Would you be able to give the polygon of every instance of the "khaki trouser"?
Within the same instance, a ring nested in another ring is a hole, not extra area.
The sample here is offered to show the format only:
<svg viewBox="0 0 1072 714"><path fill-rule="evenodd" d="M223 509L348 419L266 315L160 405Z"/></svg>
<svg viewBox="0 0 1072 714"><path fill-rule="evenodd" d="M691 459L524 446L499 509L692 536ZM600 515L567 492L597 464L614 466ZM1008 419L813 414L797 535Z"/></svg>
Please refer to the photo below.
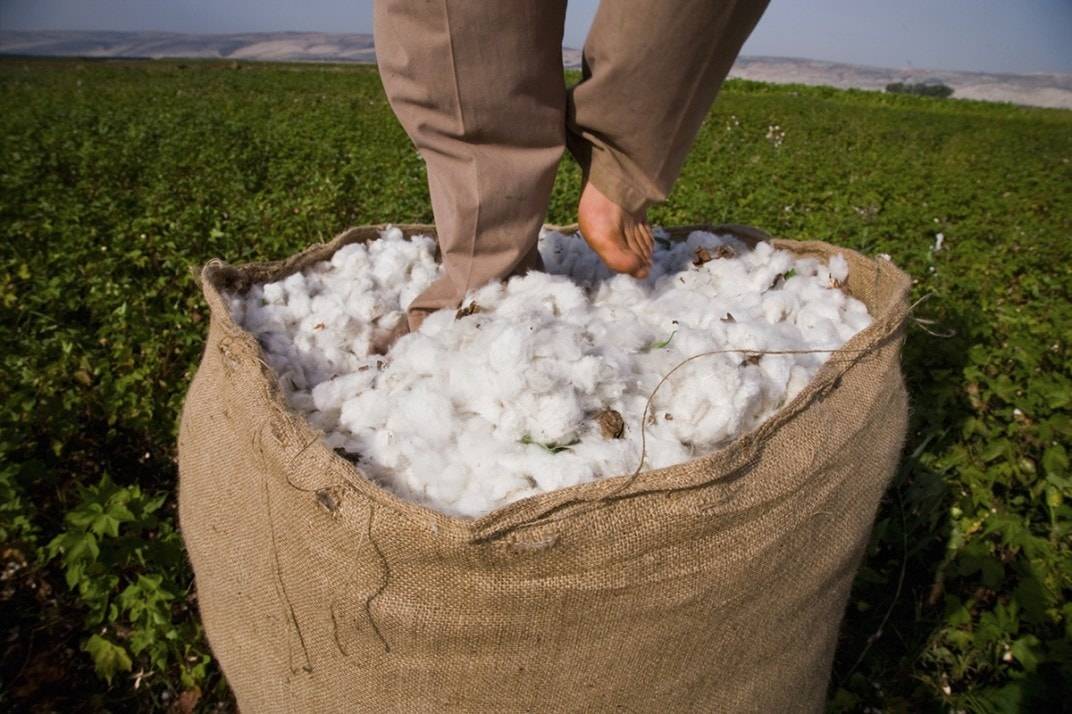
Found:
<svg viewBox="0 0 1072 714"><path fill-rule="evenodd" d="M583 48L583 80L567 93L564 87L561 50L566 0L375 0L375 48L382 81L393 110L425 160L444 273L408 306L409 327L415 330L428 312L459 305L468 290L542 265L536 247L562 151L567 146L582 168L584 179L634 215L666 197L725 76L767 4L767 0L603 0Z"/></svg>

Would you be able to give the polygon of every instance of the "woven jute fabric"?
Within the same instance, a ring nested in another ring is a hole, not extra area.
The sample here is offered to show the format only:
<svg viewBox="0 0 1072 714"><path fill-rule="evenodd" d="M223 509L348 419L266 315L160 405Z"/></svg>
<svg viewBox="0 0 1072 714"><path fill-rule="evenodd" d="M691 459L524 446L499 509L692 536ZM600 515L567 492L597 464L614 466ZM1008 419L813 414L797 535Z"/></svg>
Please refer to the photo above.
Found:
<svg viewBox="0 0 1072 714"><path fill-rule="evenodd" d="M626 474L527 498L473 520L448 516L388 493L323 444L308 423L289 409L255 338L230 318L222 293L282 277L324 259L349 242L375 240L382 226L357 227L284 261L236 266L212 260L200 274L211 317L206 349L184 405L179 438L180 522L196 578L198 603L211 647L244 712L774 712L822 710L844 607L880 501L898 463L906 430L907 403L900 362L911 280L891 263L819 242L773 241L778 247L822 258L841 252L851 267L845 290L868 305L874 322L831 356L810 385L757 429L708 455L672 467ZM678 238L699 227L752 241L768 238L756 229L740 226L686 226L670 231ZM408 233L434 234L432 226L401 226Z"/></svg>

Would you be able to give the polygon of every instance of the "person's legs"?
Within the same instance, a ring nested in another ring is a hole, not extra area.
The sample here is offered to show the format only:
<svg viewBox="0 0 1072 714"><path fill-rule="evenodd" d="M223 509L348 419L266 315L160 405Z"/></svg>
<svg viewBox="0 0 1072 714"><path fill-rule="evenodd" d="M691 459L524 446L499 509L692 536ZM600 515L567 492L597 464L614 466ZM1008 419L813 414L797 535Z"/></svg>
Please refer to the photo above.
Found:
<svg viewBox="0 0 1072 714"><path fill-rule="evenodd" d="M565 95L561 55L565 0L527 0L507 3L473 0L376 0L374 15L375 48L382 81L393 110L425 160L444 273L408 306L408 327L416 330L426 314L441 308L458 306L468 290L528 269L542 267L535 244L545 215L558 163L565 146Z"/></svg>
<svg viewBox="0 0 1072 714"><path fill-rule="evenodd" d="M651 204L665 199L679 174L685 158L722 83L744 43L767 6L767 0L680 0L676 2L622 0L602 0L583 49L583 80L570 91L567 117L569 149L581 165L585 183L578 210L582 231L589 225L589 242L641 241L646 210Z"/></svg>

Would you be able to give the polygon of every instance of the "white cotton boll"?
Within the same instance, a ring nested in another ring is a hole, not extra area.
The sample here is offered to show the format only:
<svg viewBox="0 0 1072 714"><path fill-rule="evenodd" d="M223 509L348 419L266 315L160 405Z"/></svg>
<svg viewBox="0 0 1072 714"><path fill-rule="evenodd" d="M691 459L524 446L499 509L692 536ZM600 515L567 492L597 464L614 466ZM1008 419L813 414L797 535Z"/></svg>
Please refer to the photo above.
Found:
<svg viewBox="0 0 1072 714"><path fill-rule="evenodd" d="M454 311L446 310L441 310L433 313L426 317L422 322L419 331L430 336L436 336L445 332L456 322Z"/></svg>
<svg viewBox="0 0 1072 714"><path fill-rule="evenodd" d="M593 355L587 355L573 362L569 371L569 379L571 386L579 392L585 394L594 394L603 371L601 360Z"/></svg>
<svg viewBox="0 0 1072 714"><path fill-rule="evenodd" d="M798 395L810 381L812 377L811 371L801 366L793 366L790 371L790 376L787 384L785 398L785 403L788 403Z"/></svg>
<svg viewBox="0 0 1072 714"><path fill-rule="evenodd" d="M407 370L420 375L433 375L437 374L443 361L444 351L436 339L420 333L409 333L397 341L393 353L393 369Z"/></svg>
<svg viewBox="0 0 1072 714"><path fill-rule="evenodd" d="M337 373L342 366L346 361L343 351L333 344L331 344L325 347L321 347L320 360L324 369Z"/></svg>
<svg viewBox="0 0 1072 714"><path fill-rule="evenodd" d="M847 279L849 270L848 263L841 253L833 255L829 260L828 265L831 277L839 283L844 284Z"/></svg>
<svg viewBox="0 0 1072 714"><path fill-rule="evenodd" d="M563 452L556 454L545 452L538 457L542 460L541 468L532 470L532 477L542 491L554 490L571 486L591 480L593 470L592 465L572 452Z"/></svg>
<svg viewBox="0 0 1072 714"><path fill-rule="evenodd" d="M421 258L431 258L436 248L436 239L431 236L422 234L411 236L410 241L417 250Z"/></svg>
<svg viewBox="0 0 1072 714"><path fill-rule="evenodd" d="M619 306L631 309L644 302L648 294L642 283L626 275L618 274L599 285L595 298L596 304L611 306Z"/></svg>
<svg viewBox="0 0 1072 714"><path fill-rule="evenodd" d="M537 331L534 331L530 339L532 345L531 354L535 357L554 357L560 360L572 362L580 359L583 355L582 347L576 328L558 323L550 322Z"/></svg>
<svg viewBox="0 0 1072 714"><path fill-rule="evenodd" d="M796 274L805 277L817 276L819 270L825 269L825 266L818 260L814 258L795 258L793 262L793 268L796 272ZM820 280L821 284L828 284L828 280Z"/></svg>
<svg viewBox="0 0 1072 714"><path fill-rule="evenodd" d="M823 317L817 309L809 305L801 309L797 316L796 323L802 334L807 341L817 347L824 347L841 342L832 320Z"/></svg>
<svg viewBox="0 0 1072 714"><path fill-rule="evenodd" d="M739 321L724 324L727 345L745 352L759 352L770 349L770 344L776 333L772 330L770 325L764 321L748 322ZM736 361L740 361L744 355L732 355Z"/></svg>
<svg viewBox="0 0 1072 714"><path fill-rule="evenodd" d="M459 405L474 413L484 414L484 399L488 399L493 406L501 398L509 398L513 392L506 393L500 388L518 380L499 382L499 375L488 368L485 360L487 352L475 351L465 351L460 353L446 353L441 355L444 360L442 367L443 381L439 384ZM493 407L492 414L498 414L499 409Z"/></svg>
<svg viewBox="0 0 1072 714"><path fill-rule="evenodd" d="M282 282L263 283L263 298L267 304L284 305L286 298L286 290Z"/></svg>
<svg viewBox="0 0 1072 714"><path fill-rule="evenodd" d="M652 469L659 469L682 463L689 460L692 456L690 449L674 438L663 438L654 433L649 435L647 442L645 468Z"/></svg>
<svg viewBox="0 0 1072 714"><path fill-rule="evenodd" d="M319 320L329 327L338 327L345 324L346 316L343 303L336 295L328 294L319 294L312 298L310 305L311 313L319 318Z"/></svg>
<svg viewBox="0 0 1072 714"><path fill-rule="evenodd" d="M329 261L332 266L337 269L341 269L345 267L349 259L356 254L365 252L365 247L360 243L351 243L344 246L334 253Z"/></svg>
<svg viewBox="0 0 1072 714"><path fill-rule="evenodd" d="M552 304L552 311L555 316L561 316L586 307L588 302L584 291L579 287L564 277L553 282L549 287L547 295Z"/></svg>
<svg viewBox="0 0 1072 714"><path fill-rule="evenodd" d="M494 441L494 427L491 423L479 418L461 418L458 422L460 426L457 431L457 455L463 459L470 469L477 473L492 470L498 467L502 451L501 446Z"/></svg>
<svg viewBox="0 0 1072 714"><path fill-rule="evenodd" d="M418 435L432 444L439 446L444 445L451 437L454 416L451 401L427 386L421 385L398 396L387 418L386 427L394 431Z"/></svg>
<svg viewBox="0 0 1072 714"><path fill-rule="evenodd" d="M839 307L834 301L824 299L809 302L805 309L812 315L832 321L838 321L841 315Z"/></svg>
<svg viewBox="0 0 1072 714"><path fill-rule="evenodd" d="M361 453L366 454L370 460L378 464L381 468L396 469L403 464L403 455L397 435L389 429L381 429L372 433L368 439L364 441Z"/></svg>
<svg viewBox="0 0 1072 714"><path fill-rule="evenodd" d="M304 274L300 272L295 272L282 280L282 286L288 298L295 294L308 295L308 290L306 284L306 279Z"/></svg>
<svg viewBox="0 0 1072 714"><path fill-rule="evenodd" d="M497 280L493 280L476 290L471 292L463 302L463 305L467 305L473 302L477 303L482 309L490 309L496 307L501 301L505 292L503 283Z"/></svg>
<svg viewBox="0 0 1072 714"><path fill-rule="evenodd" d="M854 327L846 322L837 321L832 323L837 333L838 341L842 343L847 342L855 335L858 330L854 329Z"/></svg>
<svg viewBox="0 0 1072 714"><path fill-rule="evenodd" d="M597 478L629 475L634 471L639 461L639 446L626 439L605 439L594 430L588 438L583 438L581 442L571 449L580 461L588 466L590 473L585 480L591 480Z"/></svg>
<svg viewBox="0 0 1072 714"><path fill-rule="evenodd" d="M751 290L755 292L762 292L768 290L777 281L783 284L790 283L792 279L783 281L778 276L783 275L789 271L792 266L792 256L786 251L775 251L765 260L763 265L757 267L749 283ZM765 242L760 245L770 245Z"/></svg>
<svg viewBox="0 0 1072 714"><path fill-rule="evenodd" d="M391 330L404 319L404 314L398 310L391 310L384 313L375 323L377 328L385 330Z"/></svg>
<svg viewBox="0 0 1072 714"><path fill-rule="evenodd" d="M769 242L765 241L758 242L750 253L746 254L748 264L754 266L758 265L761 266L768 262L775 250Z"/></svg>
<svg viewBox="0 0 1072 714"><path fill-rule="evenodd" d="M670 326L666 333L667 337L673 335L667 347L662 349L673 349L680 355L680 359L707 351L710 345L709 337L705 331L693 329L684 325Z"/></svg>
<svg viewBox="0 0 1072 714"><path fill-rule="evenodd" d="M494 433L496 439L503 442L517 442L527 437L531 438L529 422L531 413L535 411L536 398L531 395L523 394L514 400L504 403Z"/></svg>
<svg viewBox="0 0 1072 714"><path fill-rule="evenodd" d="M384 247L396 242L404 241L404 235L401 229L396 226L389 226L380 232L381 240L370 244L374 247Z"/></svg>
<svg viewBox="0 0 1072 714"><path fill-rule="evenodd" d="M790 378L791 372L794 362L792 355L778 356L780 355L767 355L761 359L758 366L765 378L772 386L776 386L779 389L784 389Z"/></svg>
<svg viewBox="0 0 1072 714"><path fill-rule="evenodd" d="M501 372L508 372L514 370L518 364L528 361L531 355L532 346L528 339L528 330L507 325L500 330L491 344L488 353L490 367Z"/></svg>
<svg viewBox="0 0 1072 714"><path fill-rule="evenodd" d="M681 441L703 448L710 447L726 439L733 431L736 424L736 418L733 405L727 400L711 401L708 408L699 419L695 422Z"/></svg>
<svg viewBox="0 0 1072 714"><path fill-rule="evenodd" d="M851 298L846 305L842 316L845 323L853 330L853 334L868 327L871 323L872 319L863 303Z"/></svg>
<svg viewBox="0 0 1072 714"><path fill-rule="evenodd" d="M381 300L375 295L371 293L358 293L356 292L351 294L346 303L345 308L347 314L352 317L362 322L371 322L381 313Z"/></svg>
<svg viewBox="0 0 1072 714"><path fill-rule="evenodd" d="M523 371L519 370L515 371L517 378L523 379L525 390L536 394L547 394L557 391L563 387L566 381L563 377L564 370L559 369L555 361L543 359L537 359L533 364Z"/></svg>
<svg viewBox="0 0 1072 714"><path fill-rule="evenodd" d="M363 429L376 429L381 427L385 424L387 417L393 406L379 394L373 391L368 391L359 394L345 401L342 406L340 417L340 424L352 432L357 432Z"/></svg>
<svg viewBox="0 0 1072 714"><path fill-rule="evenodd" d="M790 293L783 291L771 291L763 295L762 306L764 317L768 323L773 324L781 322L789 315L794 313L797 309L798 302L795 296Z"/></svg>
<svg viewBox="0 0 1072 714"><path fill-rule="evenodd" d="M427 495L433 502L450 505L457 503L461 497L469 480L469 473L465 466L456 462L449 462L428 473L433 474L429 479L427 485ZM433 465L439 460L438 455L434 455L432 459ZM469 513L468 515L477 515L477 513Z"/></svg>
<svg viewBox="0 0 1072 714"><path fill-rule="evenodd" d="M485 479L481 484L486 502L494 504L504 504L510 501L512 496L531 485L523 475L506 469L501 469L489 478Z"/></svg>
<svg viewBox="0 0 1072 714"><path fill-rule="evenodd" d="M398 303L401 308L405 309L430 285L436 277L434 271L423 266L415 266L411 274L409 282L400 290Z"/></svg>
<svg viewBox="0 0 1072 714"><path fill-rule="evenodd" d="M393 286L398 287L406 278L407 266L404 256L394 252L385 252L375 256L371 270L371 274L379 287L389 289Z"/></svg>
<svg viewBox="0 0 1072 714"><path fill-rule="evenodd" d="M487 484L471 478L466 484L460 497L450 506L450 510L457 515L465 517L475 518L487 512L499 504L492 499L487 489Z"/></svg>
<svg viewBox="0 0 1072 714"><path fill-rule="evenodd" d="M344 404L355 397L369 387L373 382L375 375L372 369L339 376L318 384L312 390L312 395L316 409L323 411L335 409L341 409Z"/></svg>
<svg viewBox="0 0 1072 714"><path fill-rule="evenodd" d="M537 412L531 418L532 429L531 434L533 439L542 443L569 441L575 436L584 414L579 402L570 389L566 392L551 394L540 398L537 405Z"/></svg>
<svg viewBox="0 0 1072 714"><path fill-rule="evenodd" d="M303 292L288 293L287 302L284 313L286 320L292 322L299 322L310 313L311 307L311 302L309 296Z"/></svg>
<svg viewBox="0 0 1072 714"><path fill-rule="evenodd" d="M600 310L600 320L589 325L588 332L595 343L604 343L611 342L621 350L632 353L645 348L654 340L652 328L637 318L636 314L629 310L618 308L610 308L605 310ZM658 337L663 340L666 335Z"/></svg>

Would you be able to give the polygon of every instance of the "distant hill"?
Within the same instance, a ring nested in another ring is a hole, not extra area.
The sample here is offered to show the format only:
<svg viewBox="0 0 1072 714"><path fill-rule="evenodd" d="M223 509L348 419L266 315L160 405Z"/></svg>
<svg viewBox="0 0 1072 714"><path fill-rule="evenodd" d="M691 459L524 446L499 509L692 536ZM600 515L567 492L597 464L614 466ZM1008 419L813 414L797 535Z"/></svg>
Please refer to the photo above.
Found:
<svg viewBox="0 0 1072 714"><path fill-rule="evenodd" d="M297 32L219 34L191 34L156 32L120 32L0 31L0 54L39 56L76 56L92 58L207 58L265 61L375 62L373 37L368 34ZM739 57L729 76L774 83L794 83L874 90L882 90L889 83L941 82L954 89L954 97L1072 109L1072 73L1046 73L1022 75L921 69L893 69L793 58L765 57ZM580 64L580 50L563 48L564 66L577 68Z"/></svg>
<svg viewBox="0 0 1072 714"><path fill-rule="evenodd" d="M269 61L375 62L372 35L302 32L248 33L228 34L190 34L158 32L32 31L0 31L0 53L37 56L77 56L91 58L216 58Z"/></svg>
<svg viewBox="0 0 1072 714"><path fill-rule="evenodd" d="M887 84L895 82L912 83L939 82L953 88L955 98L1010 102L1027 105L1068 109L1072 108L1072 73L1042 73L1025 75L921 69L892 69L803 59L770 57L742 57L738 59L730 73L730 77L777 83L793 83L875 90L883 90Z"/></svg>

